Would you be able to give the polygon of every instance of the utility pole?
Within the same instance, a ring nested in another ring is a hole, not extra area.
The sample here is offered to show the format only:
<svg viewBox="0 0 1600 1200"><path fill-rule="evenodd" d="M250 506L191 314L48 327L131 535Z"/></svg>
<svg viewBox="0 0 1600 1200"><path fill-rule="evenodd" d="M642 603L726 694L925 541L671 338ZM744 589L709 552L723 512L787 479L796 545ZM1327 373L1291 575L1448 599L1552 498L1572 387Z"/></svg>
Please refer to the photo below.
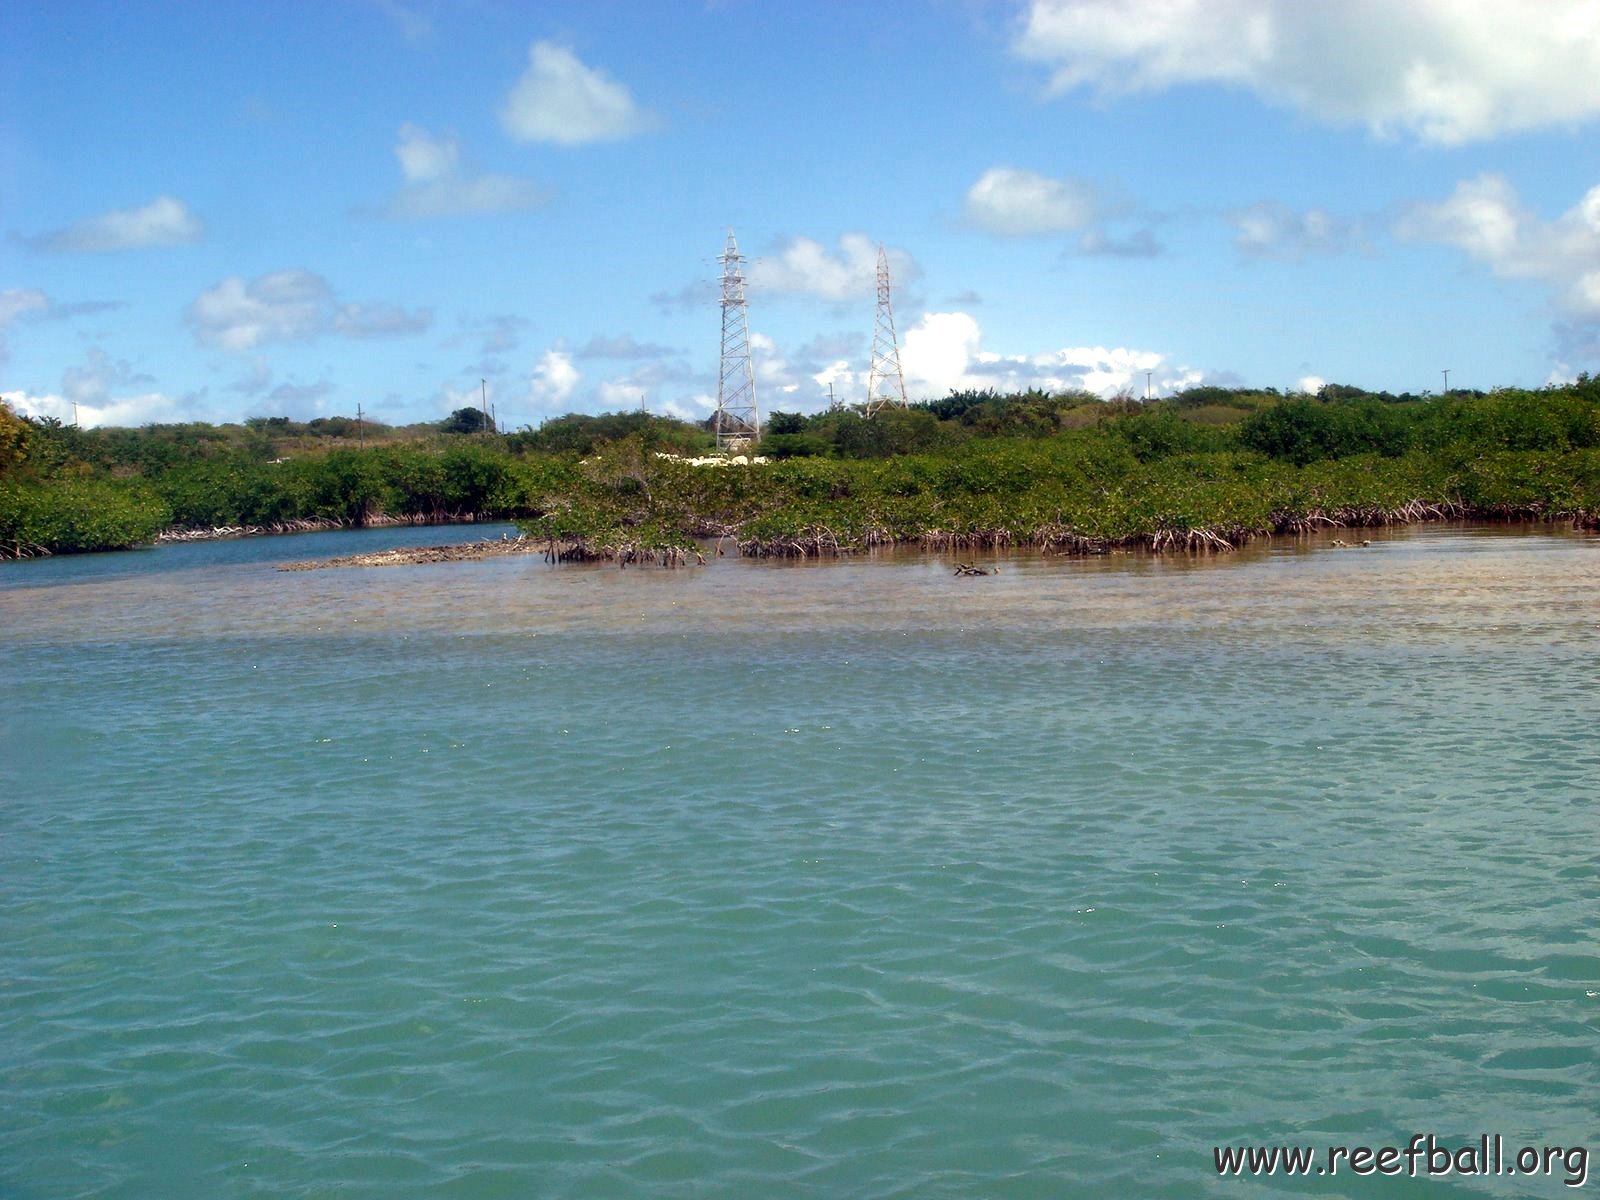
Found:
<svg viewBox="0 0 1600 1200"><path fill-rule="evenodd" d="M364 438L363 411L361 403L358 400L357 420L358 446L364 449Z"/></svg>
<svg viewBox="0 0 1600 1200"><path fill-rule="evenodd" d="M1445 394L1449 394L1449 369L1443 369L1444 385L1444 390Z"/></svg>
<svg viewBox="0 0 1600 1200"><path fill-rule="evenodd" d="M1151 392L1153 371L1146 370L1147 380L1147 387L1145 400L1147 404L1151 399Z"/></svg>
<svg viewBox="0 0 1600 1200"><path fill-rule="evenodd" d="M830 400L829 407L830 412L839 409L839 403L836 398L834 392L834 386L831 380L828 384L828 392Z"/></svg>
<svg viewBox="0 0 1600 1200"><path fill-rule="evenodd" d="M489 412L486 397L486 380L480 379L480 405L485 423L485 433L489 432L492 428L492 419Z"/></svg>
<svg viewBox="0 0 1600 1200"><path fill-rule="evenodd" d="M877 302L865 412L868 417L891 405L908 408L892 307L890 273L885 249L880 243L877 264Z"/></svg>
<svg viewBox="0 0 1600 1200"><path fill-rule="evenodd" d="M75 428L81 428L79 413L79 402L75 396L73 402L74 419L73 424Z"/></svg>
<svg viewBox="0 0 1600 1200"><path fill-rule="evenodd" d="M752 442L760 438L760 422L749 342L747 307L741 257L733 231L730 227L724 252L719 258L723 265L721 281L721 342L717 406L713 420L717 449L726 449L736 443Z"/></svg>

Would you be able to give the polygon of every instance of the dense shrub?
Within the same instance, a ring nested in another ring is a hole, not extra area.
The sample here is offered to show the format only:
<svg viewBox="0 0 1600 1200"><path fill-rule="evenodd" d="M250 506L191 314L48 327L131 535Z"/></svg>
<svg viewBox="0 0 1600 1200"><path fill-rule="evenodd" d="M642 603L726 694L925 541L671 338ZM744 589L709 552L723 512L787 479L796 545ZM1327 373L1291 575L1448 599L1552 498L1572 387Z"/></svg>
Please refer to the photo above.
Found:
<svg viewBox="0 0 1600 1200"><path fill-rule="evenodd" d="M120 549L152 541L168 519L168 511L160 499L142 487L116 481L69 477L49 484L0 481L0 557L23 557L38 554Z"/></svg>

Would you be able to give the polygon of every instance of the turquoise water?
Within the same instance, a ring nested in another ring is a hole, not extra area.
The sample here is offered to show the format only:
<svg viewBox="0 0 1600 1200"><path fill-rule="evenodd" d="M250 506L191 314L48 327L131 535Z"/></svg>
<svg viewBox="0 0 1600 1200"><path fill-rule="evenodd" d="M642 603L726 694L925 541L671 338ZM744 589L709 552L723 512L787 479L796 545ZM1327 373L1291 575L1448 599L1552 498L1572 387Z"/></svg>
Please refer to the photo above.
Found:
<svg viewBox="0 0 1600 1200"><path fill-rule="evenodd" d="M5 1197L1181 1197L1258 1190L1337 1196L1571 1194L1555 1181L1217 1180L1210 1149L1219 1143L1402 1144L1412 1132L1600 1149L1600 541L1561 531L1401 530L1360 551L1284 542L1213 560L1003 558L999 576L955 579L941 559L899 556L806 566L726 560L679 572L542 565L538 559L282 574L270 562L440 539L438 530L317 535L8 566L0 574L0 1189Z"/></svg>

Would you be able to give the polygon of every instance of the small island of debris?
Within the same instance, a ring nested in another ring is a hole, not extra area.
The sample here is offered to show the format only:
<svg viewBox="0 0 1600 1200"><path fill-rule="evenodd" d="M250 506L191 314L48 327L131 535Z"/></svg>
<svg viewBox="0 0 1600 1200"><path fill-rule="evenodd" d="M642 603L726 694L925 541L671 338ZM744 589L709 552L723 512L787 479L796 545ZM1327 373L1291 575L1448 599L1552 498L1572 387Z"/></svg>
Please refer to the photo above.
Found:
<svg viewBox="0 0 1600 1200"><path fill-rule="evenodd" d="M498 556L549 552L548 543L520 537L452 544L401 548L322 559L280 563L276 569L283 571L301 571L340 567L391 566L478 560Z"/></svg>

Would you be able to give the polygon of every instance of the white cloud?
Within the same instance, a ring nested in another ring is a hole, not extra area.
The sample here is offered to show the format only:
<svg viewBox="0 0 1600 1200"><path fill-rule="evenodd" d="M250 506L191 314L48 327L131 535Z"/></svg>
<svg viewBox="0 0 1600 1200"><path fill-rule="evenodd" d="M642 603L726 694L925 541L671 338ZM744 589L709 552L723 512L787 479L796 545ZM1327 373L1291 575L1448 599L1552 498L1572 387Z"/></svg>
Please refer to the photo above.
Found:
<svg viewBox="0 0 1600 1200"><path fill-rule="evenodd" d="M1102 205L1091 185L1079 180L1049 178L1030 171L1007 167L995 167L984 173L970 188L965 199L965 214L971 223L992 233L1007 236L1021 236L1054 233L1087 229L1100 218Z"/></svg>
<svg viewBox="0 0 1600 1200"><path fill-rule="evenodd" d="M156 422L179 421L193 419L193 405L188 399L174 398L158 391L103 400L98 403L78 402L75 413L73 400L68 396L56 394L34 395L21 391L0 392L0 399L4 399L20 414L33 417L51 417L70 425L76 419L84 429L102 426L133 427Z"/></svg>
<svg viewBox="0 0 1600 1200"><path fill-rule="evenodd" d="M905 333L902 340L901 361L908 388L927 398L941 398L952 390L966 386L968 370L980 352L982 334L977 320L964 312L928 313Z"/></svg>
<svg viewBox="0 0 1600 1200"><path fill-rule="evenodd" d="M446 384L442 386L441 393L444 410L449 414L465 408L481 411L484 405L489 404L492 416L496 407L497 393L496 385L484 379L481 383L476 381L469 386L459 388Z"/></svg>
<svg viewBox="0 0 1600 1200"><path fill-rule="evenodd" d="M641 407L642 394L627 381L605 381L598 386L597 395L602 409L608 411L621 411Z"/></svg>
<svg viewBox="0 0 1600 1200"><path fill-rule="evenodd" d="M810 376L825 402L831 385L833 400L841 405L853 403L865 398L865 392L869 382L869 372L853 370L848 360L839 359L829 363Z"/></svg>
<svg viewBox="0 0 1600 1200"><path fill-rule="evenodd" d="M1089 87L1104 96L1198 84L1236 85L1330 123L1363 125L1380 137L1406 133L1426 142L1451 145L1550 126L1574 124L1600 116L1600 8L1590 0L1542 0L1534 7L1492 0L1341 0L1337 3L1306 3L1302 0L1033 0L1013 46L1018 56L1050 66L1054 93Z"/></svg>
<svg viewBox="0 0 1600 1200"><path fill-rule="evenodd" d="M769 398L791 395L799 390L799 383L791 371L788 363L771 337L761 332L751 332L749 339L753 369L755 376L758 396Z"/></svg>
<svg viewBox="0 0 1600 1200"><path fill-rule="evenodd" d="M532 373L530 384L530 396L536 408L552 409L565 403L572 395L582 377L580 372L573 366L571 354L561 349L552 348L543 354L538 365Z"/></svg>
<svg viewBox="0 0 1600 1200"><path fill-rule="evenodd" d="M1235 230L1235 247L1246 257L1298 261L1310 255L1338 253L1350 247L1355 235L1351 225L1315 207L1299 213L1274 202L1264 201L1229 214L1228 218Z"/></svg>
<svg viewBox="0 0 1600 1200"><path fill-rule="evenodd" d="M1154 373L1153 387L1166 394L1200 381L1201 372L1171 365L1162 353L1121 347L1071 347L1028 355L1004 356L982 349L983 333L976 319L964 312L927 313L904 335L901 356L909 393L915 398L939 398L954 390L993 388L1004 393L1036 388L1051 392L1084 390L1108 397L1123 391L1143 395L1146 370Z"/></svg>
<svg viewBox="0 0 1600 1200"><path fill-rule="evenodd" d="M1455 246L1486 265L1499 277L1537 281L1550 288L1559 307L1585 320L1600 319L1600 185L1590 189L1575 206L1554 220L1545 220L1523 207L1513 186L1502 175L1485 174L1459 184L1450 198L1438 203L1417 205L1396 224L1396 233L1403 237Z"/></svg>
<svg viewBox="0 0 1600 1200"><path fill-rule="evenodd" d="M415 219L525 210L546 203L550 193L531 180L496 174L475 174L462 169L459 142L454 134L436 134L409 122L400 126L395 152L406 183L388 205L388 215L398 219Z"/></svg>
<svg viewBox="0 0 1600 1200"><path fill-rule="evenodd" d="M874 294L878 245L862 233L847 233L840 238L837 255L812 238L796 237L779 247L775 254L758 257L751 266L749 277L751 291L810 296L837 302L858 301L871 304ZM892 281L897 290L920 275L919 268L909 254L892 248L887 251Z"/></svg>
<svg viewBox="0 0 1600 1200"><path fill-rule="evenodd" d="M0 331L4 331L19 320L32 316L43 316L51 310L51 303L47 295L38 289L11 288L0 292Z"/></svg>
<svg viewBox="0 0 1600 1200"><path fill-rule="evenodd" d="M268 274L248 282L234 275L201 292L184 313L198 341L227 350L243 351L267 342L296 340L311 337L322 330L333 291L322 277L304 270L292 269Z"/></svg>
<svg viewBox="0 0 1600 1200"><path fill-rule="evenodd" d="M300 268L266 274L248 282L238 277L229 277L201 292L185 311L185 318L199 343L226 350L242 351L273 342L307 340L329 332L350 337L394 336L422 331L432 325L432 311L425 309L412 312L382 304L338 304L332 287L321 276Z"/></svg>
<svg viewBox="0 0 1600 1200"><path fill-rule="evenodd" d="M169 196L160 196L141 208L108 212L25 240L32 249L56 252L104 252L195 243L204 237L204 224L182 200Z"/></svg>
<svg viewBox="0 0 1600 1200"><path fill-rule="evenodd" d="M623 139L651 128L657 122L653 114L638 107L628 89L601 71L584 65L571 51L550 41L536 41L529 49L529 66L512 88L501 111L502 124L509 135L519 140L571 145Z"/></svg>
<svg viewBox="0 0 1600 1200"><path fill-rule="evenodd" d="M1299 392L1311 395L1317 395L1328 382L1323 378L1315 375L1306 375L1297 380L1296 387Z"/></svg>
<svg viewBox="0 0 1600 1200"><path fill-rule="evenodd" d="M407 122L400 126L395 152L406 180L413 183L424 183L453 173L457 170L459 161L459 142L453 134L435 136L420 126Z"/></svg>
<svg viewBox="0 0 1600 1200"><path fill-rule="evenodd" d="M664 401L658 406L660 411L666 415L685 422L694 423L704 419L705 411L697 411L678 401ZM710 409L706 411L715 410L715 401L708 398L695 397L694 401L703 409L707 408L703 400L709 400Z"/></svg>

